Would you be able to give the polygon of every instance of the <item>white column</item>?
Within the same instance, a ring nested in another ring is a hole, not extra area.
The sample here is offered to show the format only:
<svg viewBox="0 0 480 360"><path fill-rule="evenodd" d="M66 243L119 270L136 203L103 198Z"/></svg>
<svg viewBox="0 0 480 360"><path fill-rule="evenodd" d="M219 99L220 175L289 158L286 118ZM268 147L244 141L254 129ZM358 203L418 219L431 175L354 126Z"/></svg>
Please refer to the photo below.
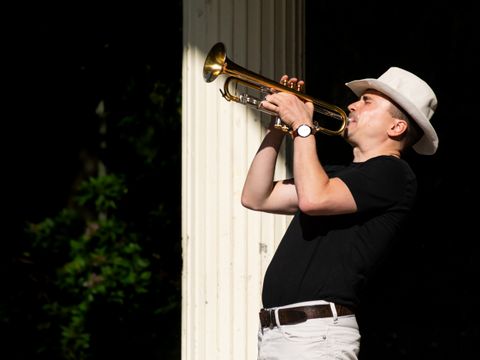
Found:
<svg viewBox="0 0 480 360"><path fill-rule="evenodd" d="M223 88L224 75L209 84L203 80L203 64L208 51L217 41L226 44L228 58L241 66L275 80L285 73L302 77L304 69L304 0L184 0L184 36L182 114L182 243L183 249L182 300L182 360L251 360L256 358L256 334L258 327L258 312L261 306L261 289L264 272L289 222L290 217L252 212L241 206L240 195L248 167L263 137L268 117L237 103L227 102L218 91ZM282 178L289 176L288 162L283 151L275 177Z"/></svg>

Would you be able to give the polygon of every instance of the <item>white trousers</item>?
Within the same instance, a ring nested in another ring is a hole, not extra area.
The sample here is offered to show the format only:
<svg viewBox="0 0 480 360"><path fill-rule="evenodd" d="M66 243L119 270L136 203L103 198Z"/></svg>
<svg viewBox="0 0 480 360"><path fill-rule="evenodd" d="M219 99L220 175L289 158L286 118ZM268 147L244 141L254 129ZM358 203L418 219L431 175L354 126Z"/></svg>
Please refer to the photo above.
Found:
<svg viewBox="0 0 480 360"><path fill-rule="evenodd" d="M330 304L334 317L310 319L302 323L291 325L282 325L272 328L260 328L258 334L258 360L352 360L357 360L360 346L360 333L355 315L337 316L335 308L333 303L322 301L314 301L310 302L305 302L274 308L277 322L278 324L278 309L300 306L319 304Z"/></svg>

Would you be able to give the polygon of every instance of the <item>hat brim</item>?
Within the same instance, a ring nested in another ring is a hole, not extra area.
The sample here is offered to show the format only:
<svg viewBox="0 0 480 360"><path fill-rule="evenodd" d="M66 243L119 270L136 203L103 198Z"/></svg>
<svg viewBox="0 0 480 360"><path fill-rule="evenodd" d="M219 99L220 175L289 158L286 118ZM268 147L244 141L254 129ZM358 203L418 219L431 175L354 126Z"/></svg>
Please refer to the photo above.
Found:
<svg viewBox="0 0 480 360"><path fill-rule="evenodd" d="M361 96L367 89L374 89L386 95L399 105L402 109L408 113L411 117L419 126L423 130L424 134L420 140L412 146L417 153L425 155L431 155L435 153L438 147L438 137L433 127L430 122L420 110L409 100L400 93L386 84L376 79L371 79L355 80L345 84L358 96Z"/></svg>

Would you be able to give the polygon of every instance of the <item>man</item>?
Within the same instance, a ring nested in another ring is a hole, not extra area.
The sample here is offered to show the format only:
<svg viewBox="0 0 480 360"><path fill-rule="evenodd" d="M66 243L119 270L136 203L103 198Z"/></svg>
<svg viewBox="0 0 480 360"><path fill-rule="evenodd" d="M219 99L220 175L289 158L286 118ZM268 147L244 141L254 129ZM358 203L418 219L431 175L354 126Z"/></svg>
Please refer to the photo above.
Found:
<svg viewBox="0 0 480 360"><path fill-rule="evenodd" d="M353 161L347 166L323 166L318 158L313 117L313 105L291 94L281 92L268 95L261 104L266 110L273 111L292 130L293 144L293 179L274 182L274 170L279 149L285 134L271 125L249 169L242 195L242 204L249 209L280 214L295 214L265 274L262 296L263 308L260 312L259 349L258 359L358 359L360 336L355 312L358 308L365 283L385 257L414 204L417 186L415 176L407 162L400 158L405 150L411 146L418 154L433 155L438 147L438 137L430 122L437 105L436 96L428 84L414 74L394 66L377 79L356 80L345 84L360 98L348 106L349 122L343 135L353 148ZM280 80L302 86L303 82L285 76Z"/></svg>

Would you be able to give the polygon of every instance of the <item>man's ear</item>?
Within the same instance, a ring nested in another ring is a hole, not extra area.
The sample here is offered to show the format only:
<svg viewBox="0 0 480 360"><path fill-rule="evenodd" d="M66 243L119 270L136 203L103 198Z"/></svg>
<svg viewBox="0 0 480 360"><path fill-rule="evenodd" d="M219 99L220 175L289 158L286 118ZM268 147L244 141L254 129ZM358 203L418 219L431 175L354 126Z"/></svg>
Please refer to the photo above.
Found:
<svg viewBox="0 0 480 360"><path fill-rule="evenodd" d="M396 137L400 136L405 133L408 127L408 123L404 120L395 118L391 126L388 131L389 136Z"/></svg>

